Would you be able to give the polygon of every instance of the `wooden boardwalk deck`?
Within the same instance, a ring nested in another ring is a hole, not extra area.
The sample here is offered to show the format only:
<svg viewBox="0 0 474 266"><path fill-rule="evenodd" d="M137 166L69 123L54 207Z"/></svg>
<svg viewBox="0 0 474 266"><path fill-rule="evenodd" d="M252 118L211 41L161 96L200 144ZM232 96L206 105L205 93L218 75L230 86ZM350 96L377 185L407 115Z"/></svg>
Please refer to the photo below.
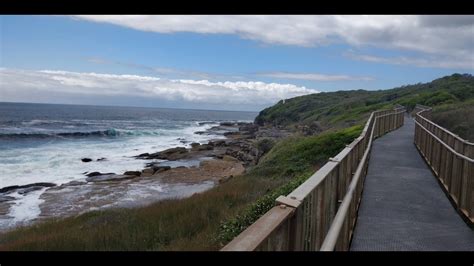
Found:
<svg viewBox="0 0 474 266"><path fill-rule="evenodd" d="M474 251L474 231L467 226L450 202L440 186L437 180L418 152L413 142L415 125L412 117L406 117L404 126L376 140L373 145L356 225L350 249L354 251Z"/></svg>

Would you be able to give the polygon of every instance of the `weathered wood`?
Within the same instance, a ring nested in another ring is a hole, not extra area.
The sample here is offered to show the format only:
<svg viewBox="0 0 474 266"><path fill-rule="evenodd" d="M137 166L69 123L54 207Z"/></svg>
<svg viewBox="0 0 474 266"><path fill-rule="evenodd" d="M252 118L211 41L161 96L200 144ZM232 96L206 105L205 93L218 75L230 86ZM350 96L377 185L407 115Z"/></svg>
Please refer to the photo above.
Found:
<svg viewBox="0 0 474 266"><path fill-rule="evenodd" d="M303 250L310 251L321 250L322 245L328 241L332 243L331 250L348 250L354 227L361 198L363 181L368 169L368 161L372 140L403 125L405 109L399 107L392 110L385 110L373 112L365 125L361 135L328 162L297 188L287 196L280 196L276 201L277 207L273 208L259 219L222 249L226 251L233 250Z"/></svg>
<svg viewBox="0 0 474 266"><path fill-rule="evenodd" d="M268 248L274 248L278 247L282 248L286 246L287 239L280 237L286 233L279 231L281 229L289 231L289 219L294 212L293 208L285 206L276 206L266 213L259 219L223 248L222 251L252 251L257 249L263 245L263 250L272 250ZM274 242L268 243L266 242L273 232L277 232L279 244Z"/></svg>
<svg viewBox="0 0 474 266"><path fill-rule="evenodd" d="M474 203L474 175L472 171L474 144L467 141L429 120L431 110L426 107L416 107L420 110L415 115L415 143L426 162L432 169L434 173L443 185L460 212L469 220L474 224L473 214L474 215L473 207Z"/></svg>

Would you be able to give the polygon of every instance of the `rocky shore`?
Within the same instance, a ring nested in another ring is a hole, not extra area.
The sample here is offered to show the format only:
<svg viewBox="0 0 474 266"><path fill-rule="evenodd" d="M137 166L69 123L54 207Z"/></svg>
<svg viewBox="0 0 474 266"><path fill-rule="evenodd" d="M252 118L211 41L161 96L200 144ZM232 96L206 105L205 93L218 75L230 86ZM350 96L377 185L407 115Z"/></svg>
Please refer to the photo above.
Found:
<svg viewBox="0 0 474 266"><path fill-rule="evenodd" d="M146 160L146 167L140 171L127 171L120 173L84 172L84 180L75 180L64 184L58 185L51 183L37 183L21 186L4 187L0 189L0 220L8 217L9 210L15 201L14 193L23 194L44 190L38 198L43 202L39 205L40 215L34 220L53 217L61 217L80 214L87 211L110 207L133 207L151 203L160 199L186 197L210 188L229 179L244 173L247 168L257 164L259 160L271 147L276 139L288 136L289 132L270 127L260 127L252 123L243 123L223 122L205 131L199 131L194 134L205 134L221 136L222 138L211 140L207 143L189 143L183 139L179 141L189 147L176 147L152 153L138 154L134 157L138 160ZM107 161L107 158L77 158L84 163L92 161Z"/></svg>

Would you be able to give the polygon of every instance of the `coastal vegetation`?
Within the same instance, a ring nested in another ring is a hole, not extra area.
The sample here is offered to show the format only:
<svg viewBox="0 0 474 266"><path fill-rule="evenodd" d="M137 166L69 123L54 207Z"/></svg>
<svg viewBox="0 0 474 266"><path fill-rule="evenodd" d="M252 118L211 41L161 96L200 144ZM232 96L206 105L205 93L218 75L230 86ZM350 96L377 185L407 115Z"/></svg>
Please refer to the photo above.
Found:
<svg viewBox="0 0 474 266"><path fill-rule="evenodd" d="M248 168L245 174L234 177L205 192L197 194L185 199L166 200L144 207L129 209L113 209L89 212L78 216L55 220L50 220L27 227L22 227L0 235L0 250L218 250L273 206L275 198L289 193L306 179L324 163L360 134L362 126L372 111L385 108L390 108L398 104L406 106L411 111L417 103L433 107L433 120L464 138L473 141L474 76L466 74L454 74L428 83L404 86L388 90L370 91L363 90L330 92L314 94L288 99L262 111L254 122L262 127L272 127L289 130L295 134L280 140L261 140L257 144L265 153L255 166Z"/></svg>
<svg viewBox="0 0 474 266"><path fill-rule="evenodd" d="M304 125L310 127L316 123L323 130L345 127L349 125L358 124L366 120L371 111L385 108L389 108L397 104L404 105L410 112L417 103L433 107L433 119L438 123L466 139L472 138L474 125L472 121L472 116L458 116L462 114L467 115L472 108L474 99L474 77L469 74L454 74L428 82L403 86L388 90L369 91L361 90L348 91L326 92L297 97L280 102L271 107L264 109L256 119L256 123L261 125L268 124L281 127L290 128L300 127ZM462 117L466 117L468 121L458 123Z"/></svg>

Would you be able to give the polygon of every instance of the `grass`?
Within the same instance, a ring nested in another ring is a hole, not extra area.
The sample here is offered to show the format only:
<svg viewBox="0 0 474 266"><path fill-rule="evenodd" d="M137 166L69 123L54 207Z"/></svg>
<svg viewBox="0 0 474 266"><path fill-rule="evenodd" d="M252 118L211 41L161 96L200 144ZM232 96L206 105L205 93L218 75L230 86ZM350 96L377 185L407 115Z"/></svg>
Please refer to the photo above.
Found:
<svg viewBox="0 0 474 266"><path fill-rule="evenodd" d="M154 250L217 250L273 206L275 198L283 194L288 194L330 157L334 156L346 145L360 134L361 126L356 126L351 128L309 137L295 137L278 142L261 160L259 164L242 176L236 177L214 188L186 199L162 201L145 207L133 209L115 209L91 212L75 217L58 220L49 220L33 226L20 228L0 235L0 250Z"/></svg>
<svg viewBox="0 0 474 266"><path fill-rule="evenodd" d="M441 105L435 108L432 113L432 120L436 123L446 128L454 133L458 135L462 138L471 142L474 142L474 99L465 102L461 104L449 104Z"/></svg>

